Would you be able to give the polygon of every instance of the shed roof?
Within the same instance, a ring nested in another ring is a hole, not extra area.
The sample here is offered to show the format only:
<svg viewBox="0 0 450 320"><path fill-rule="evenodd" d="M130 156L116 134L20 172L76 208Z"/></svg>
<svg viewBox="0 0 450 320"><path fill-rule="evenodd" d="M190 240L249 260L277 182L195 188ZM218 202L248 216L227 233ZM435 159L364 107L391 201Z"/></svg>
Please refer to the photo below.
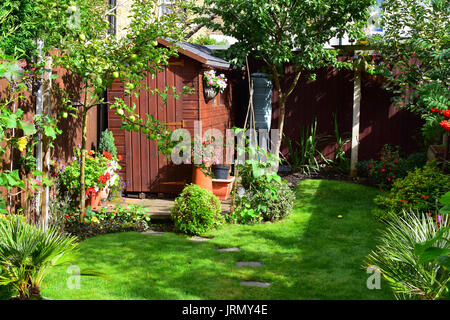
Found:
<svg viewBox="0 0 450 320"><path fill-rule="evenodd" d="M214 68L223 69L229 69L230 63L220 58L213 55L211 50L205 46L201 45L184 42L178 42L175 44L179 47L178 49L179 53L187 56L201 63L206 66ZM174 43L171 42L164 39L158 39L159 43L165 46L174 46Z"/></svg>

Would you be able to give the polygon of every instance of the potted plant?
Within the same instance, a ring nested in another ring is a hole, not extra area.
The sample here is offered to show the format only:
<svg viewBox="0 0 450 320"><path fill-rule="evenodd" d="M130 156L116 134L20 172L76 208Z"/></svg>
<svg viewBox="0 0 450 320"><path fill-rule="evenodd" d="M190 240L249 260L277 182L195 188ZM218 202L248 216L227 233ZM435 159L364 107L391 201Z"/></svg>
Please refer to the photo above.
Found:
<svg viewBox="0 0 450 320"><path fill-rule="evenodd" d="M203 88L205 101L208 102L216 97L219 92L222 93L225 89L227 86L227 80L224 74L216 75L215 71L213 70L209 70L204 72L203 79Z"/></svg>
<svg viewBox="0 0 450 320"><path fill-rule="evenodd" d="M221 164L214 164L212 167L212 171L215 179L228 179L228 178L230 171L230 167L229 165Z"/></svg>
<svg viewBox="0 0 450 320"><path fill-rule="evenodd" d="M118 185L120 178L118 174L120 167L118 164L118 159L112 156L109 152L105 151L96 157L95 151L90 150L86 158L85 180L86 186L86 196L87 194L86 206L90 205L94 209L99 205L102 198L103 197L107 197L110 189ZM80 149L76 148L74 156L71 163L67 166L63 166L59 171L59 185L64 189L63 193L70 197L76 203L78 199L80 187L80 159L81 153Z"/></svg>
<svg viewBox="0 0 450 320"><path fill-rule="evenodd" d="M214 144L214 138L207 140L203 140L200 144L198 136L196 138L193 146L192 161L193 165L192 182L211 192L212 192L212 177L211 166L219 162L219 154ZM200 148L196 148L196 146L200 146Z"/></svg>

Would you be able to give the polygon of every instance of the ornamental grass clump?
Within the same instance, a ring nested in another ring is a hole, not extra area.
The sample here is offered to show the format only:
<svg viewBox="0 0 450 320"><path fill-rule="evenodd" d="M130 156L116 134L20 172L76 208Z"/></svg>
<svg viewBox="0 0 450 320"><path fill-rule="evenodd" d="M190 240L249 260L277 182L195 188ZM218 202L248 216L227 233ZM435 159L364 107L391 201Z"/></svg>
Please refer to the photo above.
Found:
<svg viewBox="0 0 450 320"><path fill-rule="evenodd" d="M171 217L174 222L175 230L184 233L192 235L199 235L204 233L209 230L216 228L221 225L223 221L221 204L218 198L214 194L196 185L192 184L185 187L179 197L175 199L175 204L171 211Z"/></svg>
<svg viewBox="0 0 450 320"><path fill-rule="evenodd" d="M412 299L433 300L445 298L448 294L448 286L450 282L450 270L445 268L439 261L424 259L417 252L417 247L422 244L433 243L433 251L450 252L450 227L450 218L446 215L442 216L438 225L433 218L424 213L419 213L412 211L405 211L403 215L393 215L387 223L387 229L383 232L379 245L367 258L367 265L375 266L389 283L398 299Z"/></svg>
<svg viewBox="0 0 450 320"><path fill-rule="evenodd" d="M13 287L17 293L17 299L42 299L40 291L44 280L52 267L66 263L71 261L76 250L76 237L60 234L54 226L45 231L40 227L36 227L26 222L24 216L12 216L7 219L0 219L0 268L2 272L0 274L0 286L7 285Z"/></svg>

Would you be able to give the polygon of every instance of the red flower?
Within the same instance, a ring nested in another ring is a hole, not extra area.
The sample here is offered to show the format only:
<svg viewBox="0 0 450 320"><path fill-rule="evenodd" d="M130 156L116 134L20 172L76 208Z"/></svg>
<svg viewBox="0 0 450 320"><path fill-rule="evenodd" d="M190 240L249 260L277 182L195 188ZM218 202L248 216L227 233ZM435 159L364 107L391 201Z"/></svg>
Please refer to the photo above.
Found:
<svg viewBox="0 0 450 320"><path fill-rule="evenodd" d="M450 109L442 111L442 115L443 115L448 118L450 118Z"/></svg>
<svg viewBox="0 0 450 320"><path fill-rule="evenodd" d="M89 187L86 191L86 195L91 197L95 195L96 193L95 189L93 187Z"/></svg>
<svg viewBox="0 0 450 320"><path fill-rule="evenodd" d="M123 159L123 157L119 154L117 157L119 161L122 161Z"/></svg>
<svg viewBox="0 0 450 320"><path fill-rule="evenodd" d="M93 151L91 150L89 150L88 153L91 157L93 155Z"/></svg>
<svg viewBox="0 0 450 320"><path fill-rule="evenodd" d="M450 121L448 120L444 120L440 122L440 125L444 130L449 131L450 131Z"/></svg>
<svg viewBox="0 0 450 320"><path fill-rule="evenodd" d="M430 197L423 195L421 195L421 197L425 200L426 200Z"/></svg>
<svg viewBox="0 0 450 320"><path fill-rule="evenodd" d="M399 200L402 202L406 204L409 202L406 200Z"/></svg>
<svg viewBox="0 0 450 320"><path fill-rule="evenodd" d="M412 52L411 56L414 57L415 56L415 52Z"/></svg>
<svg viewBox="0 0 450 320"><path fill-rule="evenodd" d="M112 160L112 155L107 151L103 151L103 157L104 155L107 159Z"/></svg>

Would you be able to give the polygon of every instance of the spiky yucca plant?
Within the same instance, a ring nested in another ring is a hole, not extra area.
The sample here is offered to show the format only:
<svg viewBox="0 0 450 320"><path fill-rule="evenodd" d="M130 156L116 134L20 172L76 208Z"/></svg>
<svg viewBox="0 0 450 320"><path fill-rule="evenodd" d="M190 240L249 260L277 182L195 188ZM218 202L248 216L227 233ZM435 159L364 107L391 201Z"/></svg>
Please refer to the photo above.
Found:
<svg viewBox="0 0 450 320"><path fill-rule="evenodd" d="M392 215L391 219L387 222L388 226L381 237L381 243L377 247L367 258L367 264L377 266L386 280L388 281L398 299L421 299L428 300L443 299L447 294L450 277L450 270L447 270L436 262L420 262L420 257L415 254L414 250L417 243L423 243L435 237L438 232L450 225L450 220L448 216L442 217L439 226L432 217L425 214L411 211L409 212L404 212L404 216ZM450 232L448 228L444 233L442 239L434 243L434 247L450 249Z"/></svg>
<svg viewBox="0 0 450 320"><path fill-rule="evenodd" d="M24 217L18 216L13 216L0 220L0 270L0 285L11 285L17 290L19 299L41 299L40 289L42 282L50 270L51 267L69 262L73 259L73 254L76 250L76 237L60 234L57 229L52 227L45 231L41 228L30 224L26 222Z"/></svg>

